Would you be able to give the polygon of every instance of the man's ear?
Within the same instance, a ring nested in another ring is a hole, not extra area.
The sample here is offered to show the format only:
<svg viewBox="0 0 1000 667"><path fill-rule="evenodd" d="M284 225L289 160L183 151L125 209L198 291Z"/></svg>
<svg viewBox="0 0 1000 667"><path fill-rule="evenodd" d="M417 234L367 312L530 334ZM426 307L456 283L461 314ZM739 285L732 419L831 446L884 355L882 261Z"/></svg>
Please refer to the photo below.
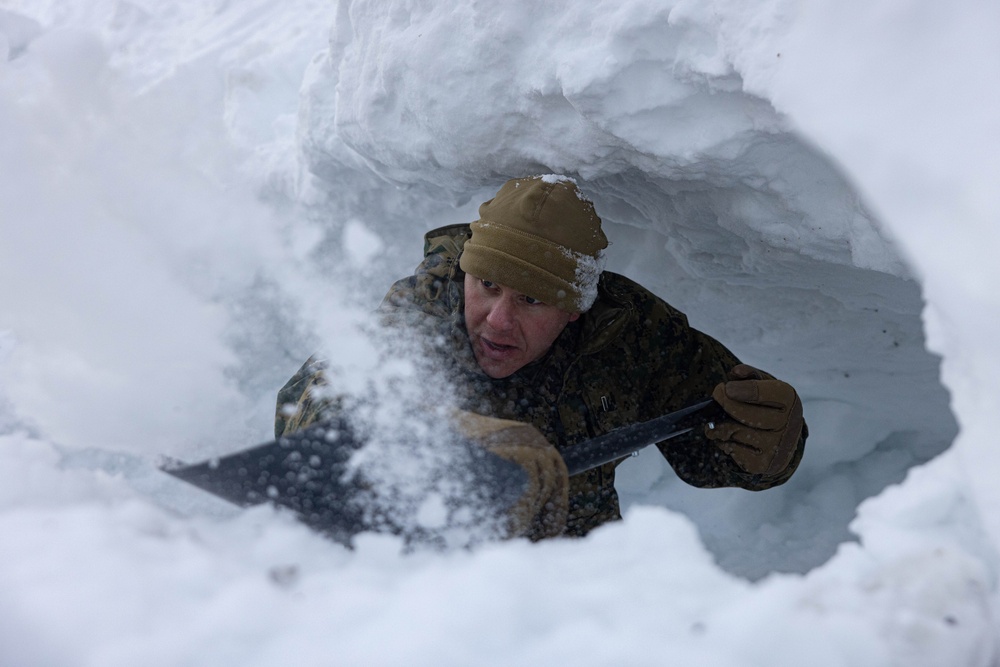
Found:
<svg viewBox="0 0 1000 667"><path fill-rule="evenodd" d="M573 322L580 318L580 313L571 313L568 322Z"/></svg>

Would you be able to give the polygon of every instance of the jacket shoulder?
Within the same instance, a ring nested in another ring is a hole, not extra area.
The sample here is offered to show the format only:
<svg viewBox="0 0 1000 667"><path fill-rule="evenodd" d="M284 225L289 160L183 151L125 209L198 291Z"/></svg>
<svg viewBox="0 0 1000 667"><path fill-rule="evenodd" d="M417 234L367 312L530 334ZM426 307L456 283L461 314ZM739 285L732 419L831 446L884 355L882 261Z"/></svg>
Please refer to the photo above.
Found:
<svg viewBox="0 0 1000 667"><path fill-rule="evenodd" d="M661 311L662 315L679 321L686 325L687 321L686 315L638 283L622 275L611 272L605 271L599 284L599 290L606 299L618 304L629 304L638 311L649 311L656 310Z"/></svg>
<svg viewBox="0 0 1000 667"><path fill-rule="evenodd" d="M466 242L471 236L471 226L467 224L456 224L437 228L428 232L424 236L423 260L417 269L417 273L425 272L440 277L451 277L456 274L458 261Z"/></svg>
<svg viewBox="0 0 1000 667"><path fill-rule="evenodd" d="M433 229L424 235L423 259L411 276L397 281L390 288L378 309L386 315L398 309L421 311L440 317L449 315L460 302L461 281L456 279L460 273L458 262L465 243L471 236L471 226L467 224L455 224Z"/></svg>
<svg viewBox="0 0 1000 667"><path fill-rule="evenodd" d="M425 233L423 254L425 258L432 254L460 254L465 242L471 237L471 225L467 223L463 223L439 227Z"/></svg>
<svg viewBox="0 0 1000 667"><path fill-rule="evenodd" d="M598 286L598 298L592 307L585 315L583 323L582 352L588 354L600 351L614 342L619 342L627 333L642 338L658 327L685 330L688 326L687 317L680 311L670 305L636 282L622 275L606 271L601 276Z"/></svg>

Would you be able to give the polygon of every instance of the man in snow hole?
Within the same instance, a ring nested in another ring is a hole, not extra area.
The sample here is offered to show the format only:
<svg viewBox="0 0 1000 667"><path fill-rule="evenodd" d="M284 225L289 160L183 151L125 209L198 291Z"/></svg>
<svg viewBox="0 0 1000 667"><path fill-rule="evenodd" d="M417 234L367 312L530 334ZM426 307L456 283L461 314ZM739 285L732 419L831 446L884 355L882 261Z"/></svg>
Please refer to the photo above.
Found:
<svg viewBox="0 0 1000 667"><path fill-rule="evenodd" d="M529 483L523 497L510 512L508 534L536 539L561 535L581 536L603 523L621 518L614 482L618 460L570 478L559 452L617 428L660 416L711 396L723 409L725 417L658 447L680 478L696 487L737 487L760 491L786 482L800 462L807 433L800 400L790 385L741 362L719 342L688 325L686 316L628 278L601 269L607 241L593 205L569 178L544 176L510 180L479 209L479 221L437 229L425 234L425 257L412 276L394 283L379 309L388 325L421 329L457 375L452 388L463 411L458 427L466 436L527 470ZM325 382L322 363L310 359L279 393L276 436L299 430L321 417L329 402L312 396Z"/></svg>

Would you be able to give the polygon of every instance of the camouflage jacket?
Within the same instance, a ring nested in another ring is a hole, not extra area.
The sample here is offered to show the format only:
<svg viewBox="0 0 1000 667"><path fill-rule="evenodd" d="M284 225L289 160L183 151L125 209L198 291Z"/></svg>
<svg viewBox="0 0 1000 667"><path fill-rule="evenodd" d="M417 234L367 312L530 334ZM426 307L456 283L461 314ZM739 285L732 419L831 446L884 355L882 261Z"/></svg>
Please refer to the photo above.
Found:
<svg viewBox="0 0 1000 667"><path fill-rule="evenodd" d="M431 231L425 237L425 258L412 276L394 283L379 309L388 325L422 328L436 341L432 347L451 364L449 392L454 392L461 408L490 416L531 423L560 451L619 427L647 420L705 399L739 360L719 342L689 326L686 316L628 278L606 271L599 281L599 297L592 308L566 327L545 356L506 378L492 379L477 368L463 323L464 275L457 263L463 246L471 233L468 225L456 225ZM660 451L681 479L697 487L738 487L759 491L785 482L801 460L804 437L789 467L772 477L748 474L702 434L693 432L660 446ZM570 478L570 506L566 534L579 536L607 521L621 518L614 482L617 461ZM301 428L316 417L321 407L312 403L309 388L325 381L320 366L308 362L279 393L277 434ZM291 404L291 415L281 412Z"/></svg>

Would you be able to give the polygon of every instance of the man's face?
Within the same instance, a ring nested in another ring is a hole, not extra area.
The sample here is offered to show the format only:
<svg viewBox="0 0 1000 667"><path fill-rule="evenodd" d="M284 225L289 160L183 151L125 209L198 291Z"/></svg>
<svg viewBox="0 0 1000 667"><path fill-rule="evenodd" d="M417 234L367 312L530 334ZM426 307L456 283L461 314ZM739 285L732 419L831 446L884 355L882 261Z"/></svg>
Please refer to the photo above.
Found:
<svg viewBox="0 0 1000 667"><path fill-rule="evenodd" d="M465 279L465 319L470 340L477 362L486 374L493 378L504 378L543 356L568 323L578 319L579 313L568 313L557 308L537 301L510 288L466 274Z"/></svg>

